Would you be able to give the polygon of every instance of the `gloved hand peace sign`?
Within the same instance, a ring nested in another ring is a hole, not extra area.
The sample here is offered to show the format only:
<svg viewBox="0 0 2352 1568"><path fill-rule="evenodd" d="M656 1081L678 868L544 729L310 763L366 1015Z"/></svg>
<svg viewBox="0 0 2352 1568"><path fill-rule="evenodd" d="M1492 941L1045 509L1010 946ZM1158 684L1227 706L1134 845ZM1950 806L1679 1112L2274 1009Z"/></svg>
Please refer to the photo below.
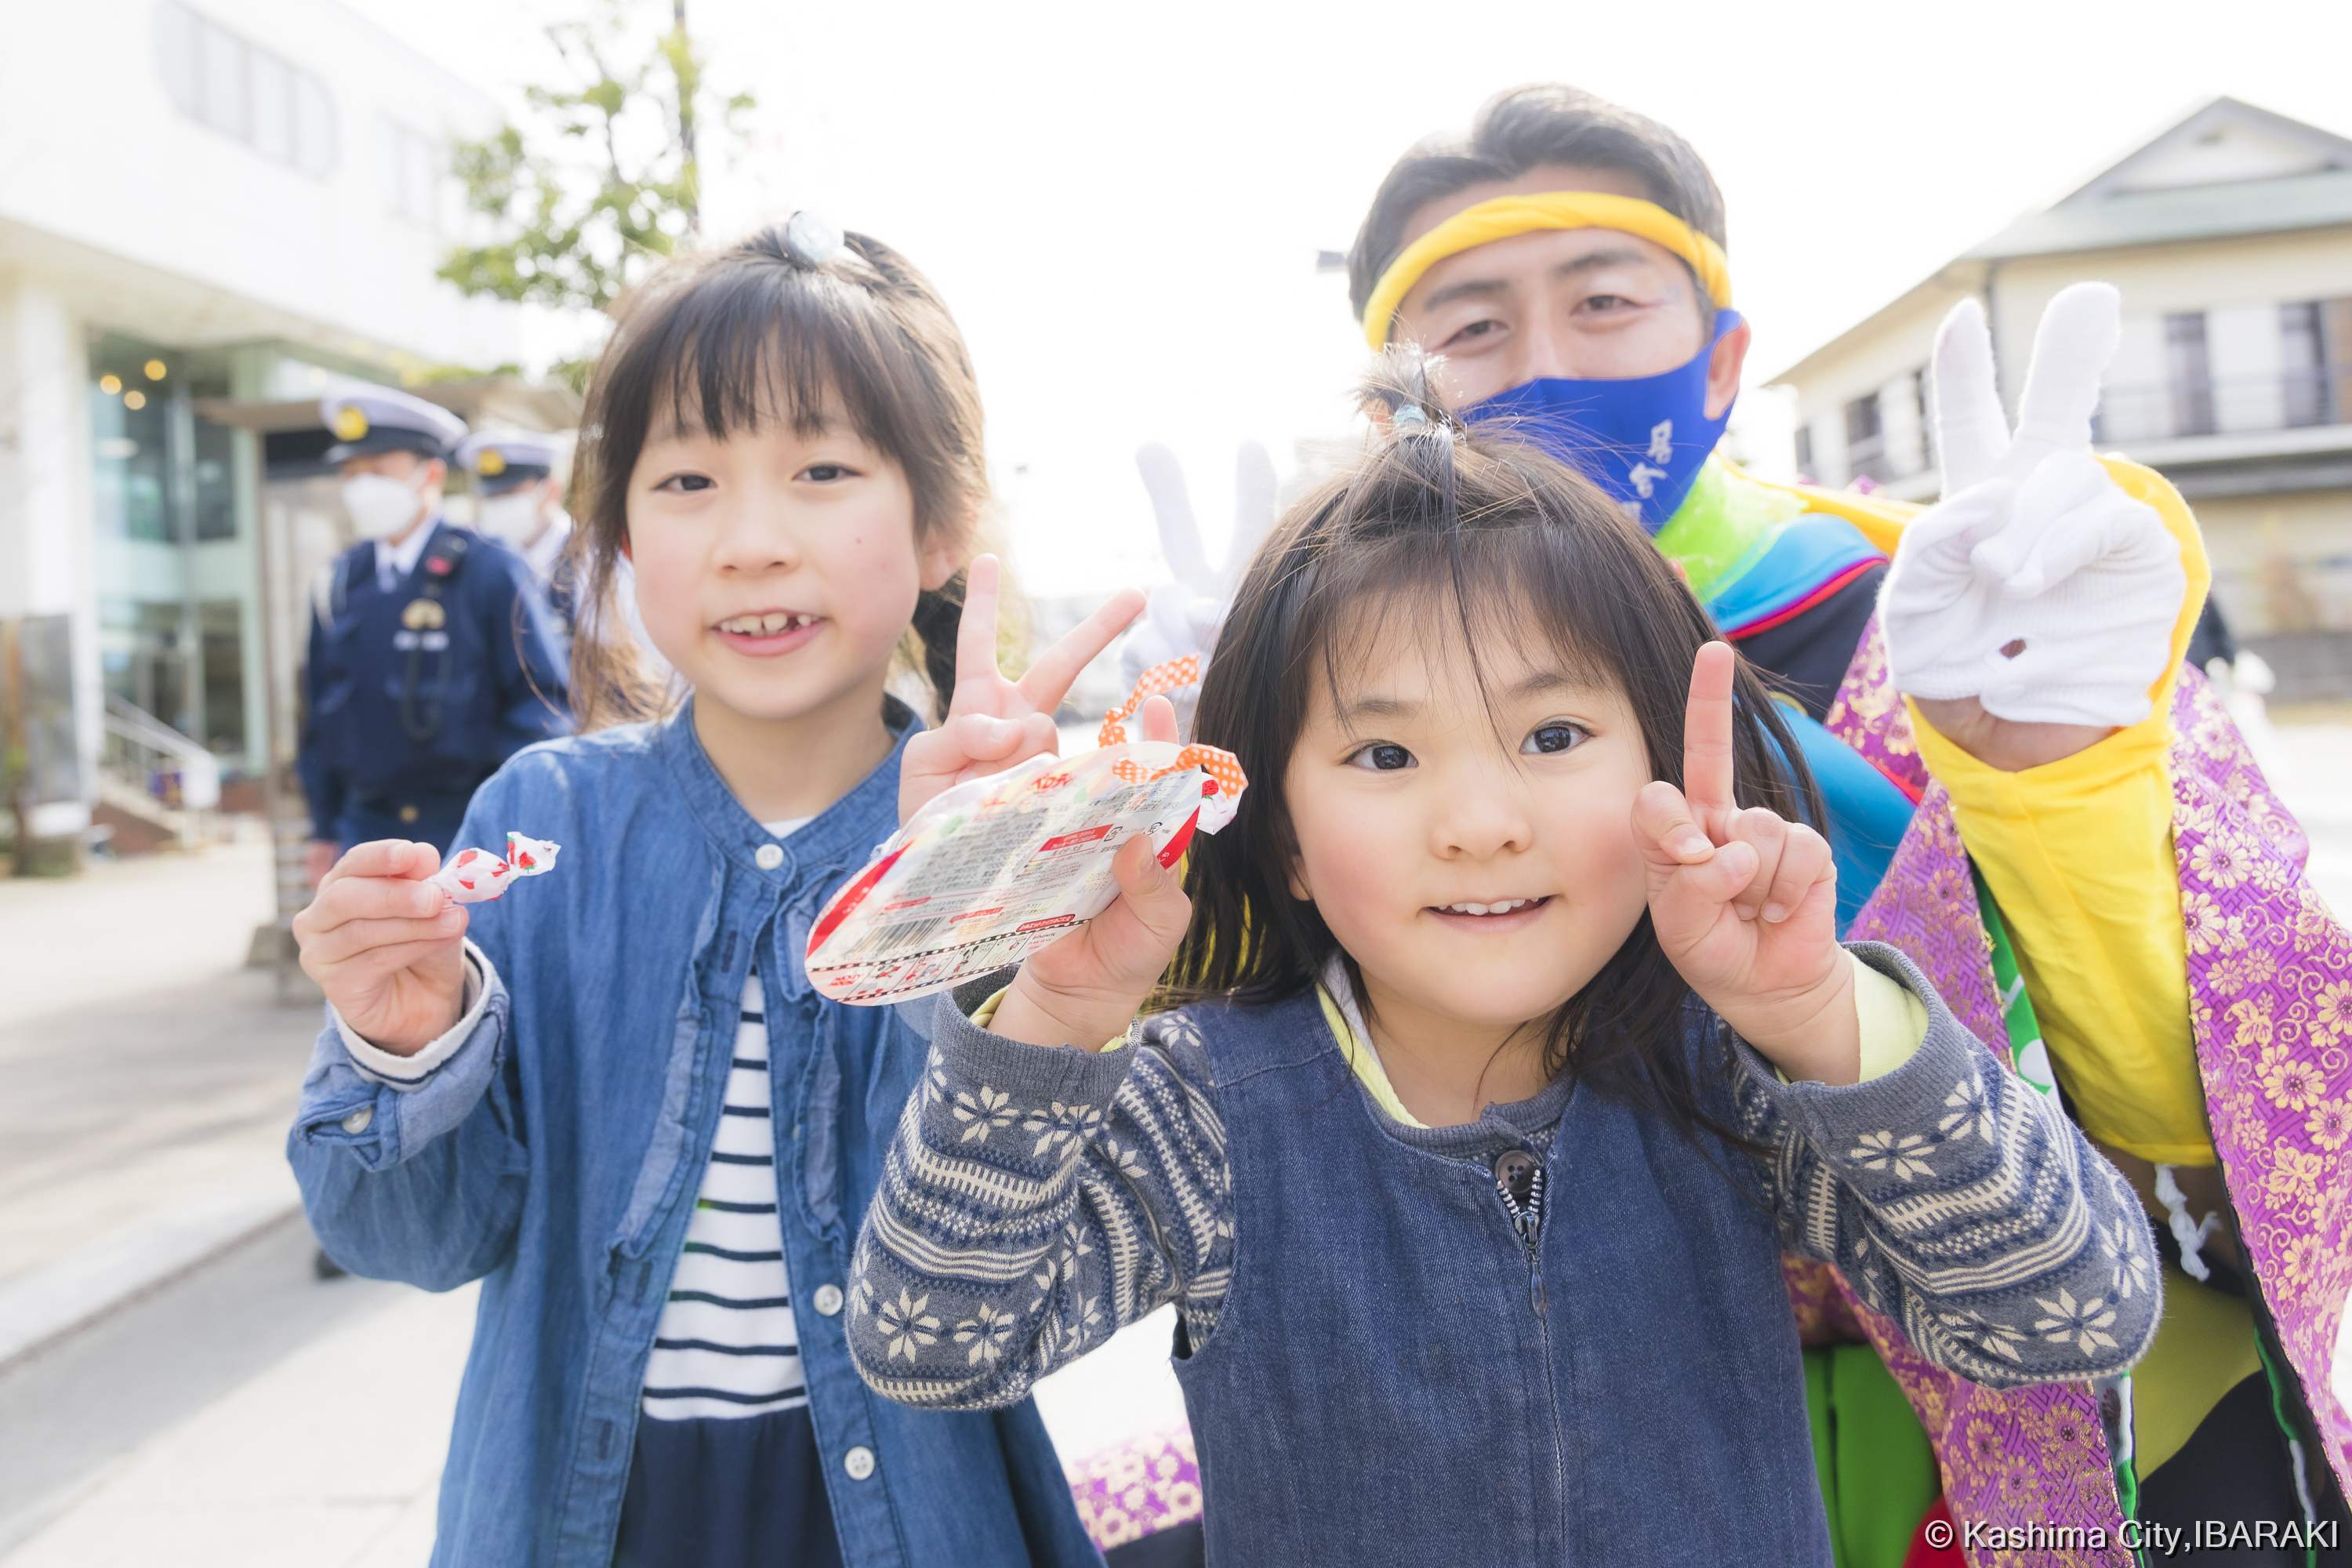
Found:
<svg viewBox="0 0 2352 1568"><path fill-rule="evenodd" d="M1213 566L1208 561L1176 454L1157 442L1139 448L1136 460L1154 508L1164 554L1176 578L1151 594L1146 612L1122 647L1120 659L1123 682L1130 690L1148 668L1187 655L1210 651L1224 617L1234 585L1273 521L1276 505L1276 474L1264 446L1247 441L1237 449L1234 523L1224 562ZM1186 731L1198 688L1171 693Z"/></svg>
<svg viewBox="0 0 2352 1568"><path fill-rule="evenodd" d="M2011 429L1996 390L1993 353L1982 310L1973 299L1954 307L1938 333L1932 369L1944 499L1906 527L1880 604L1895 685L1923 703L1974 700L1986 716L2017 724L2083 727L2092 731L2138 722L2150 713L2149 689L2164 670L2187 582L2179 545L2152 508L2128 496L2088 451L2100 381L2120 335L2120 296L2111 285L2082 282L2059 292L2042 317L2015 430ZM2046 746L2020 764L2054 759ZM2056 749L2063 756L2097 735Z"/></svg>

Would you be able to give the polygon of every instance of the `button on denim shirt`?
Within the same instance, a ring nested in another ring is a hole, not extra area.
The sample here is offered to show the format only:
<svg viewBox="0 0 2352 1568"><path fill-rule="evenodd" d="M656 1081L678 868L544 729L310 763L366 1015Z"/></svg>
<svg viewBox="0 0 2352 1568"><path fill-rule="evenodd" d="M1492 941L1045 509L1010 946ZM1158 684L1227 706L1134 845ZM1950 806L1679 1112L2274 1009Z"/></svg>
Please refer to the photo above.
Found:
<svg viewBox="0 0 2352 1568"><path fill-rule="evenodd" d="M846 1287L850 1251L902 1109L922 1074L927 1047L893 1009L845 1007L814 994L801 962L814 913L895 827L899 761L913 716L894 701L887 716L899 742L870 776L794 835L774 842L724 785L696 738L689 708L670 720L540 744L514 757L475 797L457 844L500 849L509 828L563 847L555 869L473 909L470 934L489 971L478 1018L461 1044L416 1082L396 1083L359 1065L330 1016L309 1070L289 1149L311 1224L326 1250L352 1272L445 1290L480 1279L482 1292L442 1488L435 1564L608 1564L632 1457L645 1366L719 1117L746 975L756 964L767 997L780 1217L814 1426L834 1517L849 1568L1098 1564L1034 1405L976 1414L917 1413L872 1394L851 1366L841 1318L809 1309L823 1286ZM773 842L782 858L770 868L757 857Z"/></svg>

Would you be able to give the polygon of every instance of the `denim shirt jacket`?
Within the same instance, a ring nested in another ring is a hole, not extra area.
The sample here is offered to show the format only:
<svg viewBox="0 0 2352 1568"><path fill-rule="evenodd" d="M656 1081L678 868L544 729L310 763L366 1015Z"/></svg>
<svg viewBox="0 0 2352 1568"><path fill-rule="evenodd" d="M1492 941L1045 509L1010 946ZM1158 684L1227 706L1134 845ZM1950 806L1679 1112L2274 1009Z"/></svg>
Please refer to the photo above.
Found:
<svg viewBox="0 0 2352 1568"><path fill-rule="evenodd" d="M869 1392L851 1364L835 1290L846 1289L851 1248L900 1115L923 1070L927 1045L893 1009L846 1007L814 994L801 962L814 913L895 827L899 763L914 716L893 700L887 716L899 743L863 782L797 833L775 842L732 796L698 742L689 706L667 721L546 742L518 754L476 795L457 845L499 849L509 828L563 847L554 871L472 909L469 1005L459 1029L393 1075L363 1066L331 1013L310 1067L289 1149L310 1222L326 1251L352 1272L444 1290L480 1279L482 1290L441 1491L435 1564L608 1564L634 1449L644 1370L719 1116L746 974L756 963L768 1001L782 1228L814 1426L833 1513L848 1568L1098 1564L1034 1405L970 1414L913 1412Z"/></svg>

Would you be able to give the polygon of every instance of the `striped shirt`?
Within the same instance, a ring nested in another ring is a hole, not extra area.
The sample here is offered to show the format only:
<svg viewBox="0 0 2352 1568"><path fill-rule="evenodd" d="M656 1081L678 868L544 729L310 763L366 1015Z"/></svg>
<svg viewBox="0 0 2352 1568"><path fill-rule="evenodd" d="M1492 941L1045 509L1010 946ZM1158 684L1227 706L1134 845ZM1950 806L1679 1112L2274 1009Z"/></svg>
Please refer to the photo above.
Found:
<svg viewBox="0 0 2352 1568"><path fill-rule="evenodd" d="M643 1415L659 1420L740 1419L805 1407L808 1403L780 1227L766 1024L761 984L755 970L746 980L730 1077L709 1159L647 1364L642 1399ZM803 825L791 822L763 825L778 837Z"/></svg>

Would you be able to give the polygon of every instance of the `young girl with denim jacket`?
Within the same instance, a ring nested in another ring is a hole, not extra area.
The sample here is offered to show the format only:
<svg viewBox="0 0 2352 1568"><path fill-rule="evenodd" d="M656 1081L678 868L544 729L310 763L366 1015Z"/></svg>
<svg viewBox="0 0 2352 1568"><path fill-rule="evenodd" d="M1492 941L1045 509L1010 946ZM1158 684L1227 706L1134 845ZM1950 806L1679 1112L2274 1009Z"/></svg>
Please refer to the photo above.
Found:
<svg viewBox="0 0 2352 1568"><path fill-rule="evenodd" d="M2128 1188L2049 1102L2004 1070L1893 948L1833 941L1834 874L1796 752L1769 696L1643 536L1596 489L1537 453L1468 438L1394 362L1380 408L1392 434L1292 510L1239 588L1198 708L1198 740L1235 752L1252 781L1234 825L1194 845L1183 890L1135 845L1118 861L1123 898L1077 934L937 1008L928 1082L901 1124L851 1270L850 1345L861 1373L892 1399L938 1409L992 1408L1164 1302L1177 1304L1176 1363L1199 1449L1211 1563L1828 1563L1830 1553L1780 1254L1830 1259L1934 1362L1990 1384L2085 1379L2128 1366L2156 1322L2152 1237ZM1193 1004L1129 1026L1170 962ZM2105 1475L2105 1444L2083 1432L2088 1473Z"/></svg>
<svg viewBox="0 0 2352 1568"><path fill-rule="evenodd" d="M928 670L942 705L950 695L954 621L986 489L980 399L957 328L928 282L887 246L803 216L719 253L668 265L626 302L592 382L580 454L586 593L573 668L585 733L519 754L476 795L458 843L499 847L511 829L562 847L552 873L468 910L424 880L439 864L431 846L383 840L352 847L296 923L306 965L331 1003L289 1143L310 1220L328 1253L352 1271L441 1289L483 1282L441 1495L436 1564L823 1564L1003 1568L1098 1563L1033 1405L950 1416L903 1410L871 1395L854 1373L844 1334L849 1249L923 1052L896 1014L843 1007L812 993L800 961L817 905L896 825L906 742L922 726L890 689ZM988 668L954 692L961 755L1041 743L1068 679L1140 605L1130 594L1064 640L1016 687ZM614 587L630 561L644 633L684 684L656 693L632 667ZM974 578L975 609L993 622L993 561Z"/></svg>

